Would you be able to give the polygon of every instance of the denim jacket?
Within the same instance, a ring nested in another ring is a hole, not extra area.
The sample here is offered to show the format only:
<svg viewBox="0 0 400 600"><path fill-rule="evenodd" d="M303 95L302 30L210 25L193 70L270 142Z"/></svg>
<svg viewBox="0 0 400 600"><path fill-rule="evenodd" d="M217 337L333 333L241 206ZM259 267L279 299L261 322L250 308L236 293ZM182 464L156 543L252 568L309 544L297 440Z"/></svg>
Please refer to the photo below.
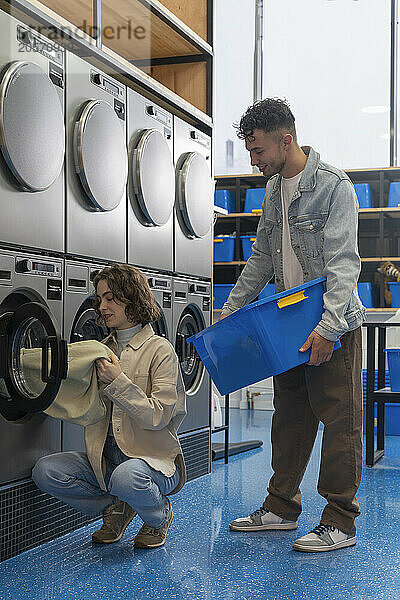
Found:
<svg viewBox="0 0 400 600"><path fill-rule="evenodd" d="M357 242L358 220L358 204L353 185L347 175L340 170L320 161L320 155L309 146L301 148L308 156L303 174L288 210L288 218L291 243L303 271L304 283L324 275L327 279L322 319L314 330L327 340L336 341L346 332L358 328L365 319L365 310L357 294L357 283L361 266ZM252 247L252 253L221 312L226 315L247 304L256 297L274 274L276 293L284 291L282 249L282 228L281 175L275 175L268 180L256 240Z"/></svg>

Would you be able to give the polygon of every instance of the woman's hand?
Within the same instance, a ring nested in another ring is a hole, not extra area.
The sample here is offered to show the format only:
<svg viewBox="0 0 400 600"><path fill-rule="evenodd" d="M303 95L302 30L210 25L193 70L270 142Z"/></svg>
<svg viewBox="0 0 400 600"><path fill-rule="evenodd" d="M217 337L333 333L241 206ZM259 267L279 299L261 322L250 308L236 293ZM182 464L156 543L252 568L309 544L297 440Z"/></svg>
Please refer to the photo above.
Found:
<svg viewBox="0 0 400 600"><path fill-rule="evenodd" d="M114 381L122 372L118 358L112 353L108 359L101 358L96 361L97 373L99 380L108 385Z"/></svg>

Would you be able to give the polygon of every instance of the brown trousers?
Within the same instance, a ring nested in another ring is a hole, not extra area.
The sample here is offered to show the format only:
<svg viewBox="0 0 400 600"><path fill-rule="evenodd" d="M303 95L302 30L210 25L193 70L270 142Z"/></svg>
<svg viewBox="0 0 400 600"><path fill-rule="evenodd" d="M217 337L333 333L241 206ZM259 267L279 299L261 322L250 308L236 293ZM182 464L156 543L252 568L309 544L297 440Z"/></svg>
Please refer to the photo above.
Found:
<svg viewBox="0 0 400 600"><path fill-rule="evenodd" d="M269 483L267 496L262 506L280 517L295 521L302 511L300 485L311 454L320 421L324 426L318 487L318 493L328 501L322 514L321 523L334 526L346 533L355 533L355 519L360 513L356 494L361 480L362 464L362 382L361 378L362 360L361 327L345 334L341 339L342 347L334 352L330 361L319 366L300 365L274 378L274 411L271 434L273 475Z"/></svg>

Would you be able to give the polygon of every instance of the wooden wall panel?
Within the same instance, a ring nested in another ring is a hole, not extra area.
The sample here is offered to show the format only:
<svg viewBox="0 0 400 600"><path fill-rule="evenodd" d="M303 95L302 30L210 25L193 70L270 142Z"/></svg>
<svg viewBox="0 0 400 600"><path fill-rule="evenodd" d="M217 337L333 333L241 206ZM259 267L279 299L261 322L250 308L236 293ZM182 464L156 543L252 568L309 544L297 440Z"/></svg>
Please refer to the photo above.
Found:
<svg viewBox="0 0 400 600"><path fill-rule="evenodd" d="M206 81L207 83L206 63L188 63L184 64L161 66L156 66L151 68L151 76L164 85L202 111L206 113L207 106Z"/></svg>
<svg viewBox="0 0 400 600"><path fill-rule="evenodd" d="M205 40L207 40L207 0L160 0L161 3L200 36Z"/></svg>

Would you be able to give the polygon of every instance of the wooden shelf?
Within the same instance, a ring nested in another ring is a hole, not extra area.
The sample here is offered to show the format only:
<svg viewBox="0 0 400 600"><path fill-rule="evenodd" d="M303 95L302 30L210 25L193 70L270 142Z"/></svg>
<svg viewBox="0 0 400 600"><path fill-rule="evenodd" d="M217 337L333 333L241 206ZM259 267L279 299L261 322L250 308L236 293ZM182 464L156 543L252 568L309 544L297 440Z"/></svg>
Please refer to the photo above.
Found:
<svg viewBox="0 0 400 600"><path fill-rule="evenodd" d="M226 218L249 217L255 217L259 218L261 215L261 213L230 213L226 215L218 215L218 218Z"/></svg>
<svg viewBox="0 0 400 600"><path fill-rule="evenodd" d="M387 262L400 261L400 257L370 257L366 258L361 258L361 262L369 263L380 262Z"/></svg>
<svg viewBox="0 0 400 600"><path fill-rule="evenodd" d="M213 262L214 266L220 266L237 265L245 265L246 263L246 261L230 261L226 262Z"/></svg>
<svg viewBox="0 0 400 600"><path fill-rule="evenodd" d="M202 113L210 117L212 109L211 69L213 50L204 37L207 32L208 19L207 14L208 0L199 0L195 3L166 0L165 5L157 0L101 0L101 50L98 36L93 28L93 0L41 0L15 0L18 5L30 4L37 15L41 13L49 16L49 24L54 20L64 32L70 32L73 37L81 37L98 51L113 55L120 64L117 72L123 71L124 63L135 68L181 98ZM196 32L188 26L189 21L195 26ZM180 19L179 15L184 16L186 23ZM89 62L91 57L85 55ZM170 9L176 10L175 15Z"/></svg>
<svg viewBox="0 0 400 600"><path fill-rule="evenodd" d="M395 312L400 309L396 308L387 307L383 308L377 308L373 307L375 308L366 308L366 311L369 312Z"/></svg>

